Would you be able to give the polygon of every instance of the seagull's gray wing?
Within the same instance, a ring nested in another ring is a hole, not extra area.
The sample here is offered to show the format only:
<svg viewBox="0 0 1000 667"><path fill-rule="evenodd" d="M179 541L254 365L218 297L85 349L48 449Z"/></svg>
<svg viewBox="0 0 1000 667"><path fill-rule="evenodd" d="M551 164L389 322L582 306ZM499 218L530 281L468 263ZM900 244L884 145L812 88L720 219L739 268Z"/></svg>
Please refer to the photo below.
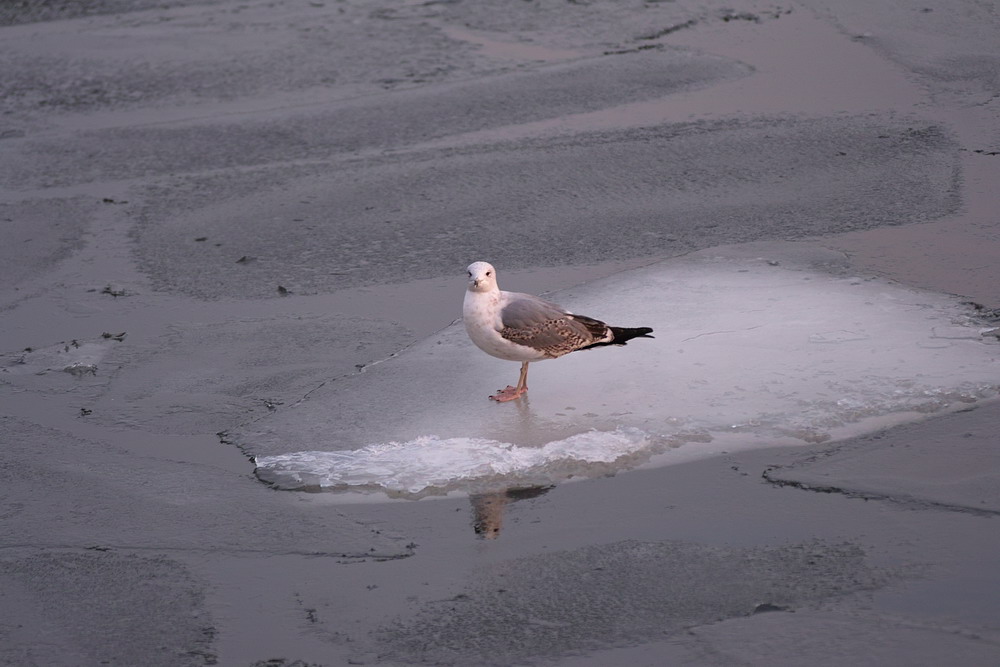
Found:
<svg viewBox="0 0 1000 667"><path fill-rule="evenodd" d="M501 310L501 336L512 342L532 348L554 358L607 339L610 334L608 327L602 322L581 316L574 316L558 305L528 294L507 293L507 302Z"/></svg>

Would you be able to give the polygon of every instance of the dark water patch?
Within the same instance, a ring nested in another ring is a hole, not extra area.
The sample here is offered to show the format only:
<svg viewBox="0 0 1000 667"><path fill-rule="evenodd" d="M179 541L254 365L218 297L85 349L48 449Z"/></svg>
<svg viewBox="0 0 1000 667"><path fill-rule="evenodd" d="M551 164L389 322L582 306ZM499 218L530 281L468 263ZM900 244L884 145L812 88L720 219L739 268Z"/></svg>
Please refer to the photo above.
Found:
<svg viewBox="0 0 1000 667"><path fill-rule="evenodd" d="M150 188L135 231L141 264L158 289L212 299L219 296L272 297L276 285L294 281L299 294L449 275L478 257L508 269L593 263L595 257L618 260L675 255L722 244L794 238L933 220L954 212L959 204L956 143L940 126L860 117L806 120L785 118L691 123L398 154L326 164L175 178ZM209 235L215 242L194 248L190 239ZM243 255L259 258L252 264L234 263Z"/></svg>
<svg viewBox="0 0 1000 667"><path fill-rule="evenodd" d="M446 600L425 604L412 619L401 620L374 633L393 659L406 663L509 665L536 658L553 658L567 653L634 644L661 638L689 627L755 614L763 610L789 609L827 599L877 588L885 584L889 577L867 565L864 551L855 545L811 542L780 547L738 549L679 542L626 541L505 561L485 569L458 594Z"/></svg>
<svg viewBox="0 0 1000 667"><path fill-rule="evenodd" d="M0 662L6 664L93 665L102 664L196 667L217 663L212 648L215 632L210 616L204 607L204 588L180 563L163 557L138 557L100 547L86 552L48 552L25 557L0 557L0 578L6 611L15 613L18 625L5 624L4 641L0 643Z"/></svg>
<svg viewBox="0 0 1000 667"><path fill-rule="evenodd" d="M609 58L603 57L542 67L534 70L366 96L293 116L286 112L280 120L242 118L172 127L143 126L81 132L70 138L29 140L24 147L25 159L3 175L19 185L38 183L39 179L66 184L323 158L366 149L394 147L455 134L540 120L616 106L631 101L647 100L745 75L749 68L732 61L674 50Z"/></svg>

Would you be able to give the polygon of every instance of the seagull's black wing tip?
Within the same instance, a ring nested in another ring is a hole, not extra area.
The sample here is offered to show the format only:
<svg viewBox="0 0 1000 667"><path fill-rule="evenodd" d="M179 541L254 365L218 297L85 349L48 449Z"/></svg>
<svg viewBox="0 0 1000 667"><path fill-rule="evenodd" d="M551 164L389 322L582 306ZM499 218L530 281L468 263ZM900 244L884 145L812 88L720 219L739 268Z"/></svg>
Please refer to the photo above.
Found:
<svg viewBox="0 0 1000 667"><path fill-rule="evenodd" d="M627 328L629 327L609 327L613 334L613 339L612 343L622 345L635 338L656 338L651 335L653 329L649 327Z"/></svg>

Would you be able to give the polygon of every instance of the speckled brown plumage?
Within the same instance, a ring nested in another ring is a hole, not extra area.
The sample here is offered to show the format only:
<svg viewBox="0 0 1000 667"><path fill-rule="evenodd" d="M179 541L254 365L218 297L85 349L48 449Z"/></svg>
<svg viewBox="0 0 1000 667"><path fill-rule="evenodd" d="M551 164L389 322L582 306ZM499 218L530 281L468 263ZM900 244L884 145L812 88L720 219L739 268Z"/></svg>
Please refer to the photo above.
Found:
<svg viewBox="0 0 1000 667"><path fill-rule="evenodd" d="M517 327L507 326L500 330L500 335L507 340L542 351L548 358L555 358L592 345L610 340L610 331L608 327L597 320L566 314L562 316L534 322L529 326L522 325Z"/></svg>

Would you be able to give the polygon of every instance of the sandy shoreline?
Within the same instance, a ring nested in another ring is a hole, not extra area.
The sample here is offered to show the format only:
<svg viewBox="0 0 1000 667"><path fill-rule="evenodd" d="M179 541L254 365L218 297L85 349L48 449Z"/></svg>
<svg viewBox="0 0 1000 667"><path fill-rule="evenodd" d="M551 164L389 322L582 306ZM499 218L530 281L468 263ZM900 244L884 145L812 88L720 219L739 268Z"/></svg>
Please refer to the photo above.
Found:
<svg viewBox="0 0 1000 667"><path fill-rule="evenodd" d="M372 386L371 365L412 353L459 317L465 264L483 258L504 267L505 289L576 294L658 261L739 244L792 242L834 253L852 274L1000 307L1000 228L996 16L970 2L940 9L804 0L782 8L756 3L518 3L501 7L464 3L117 3L111 11L73 2L1 14L0 216L7 240L0 250L0 426L4 483L0 489L0 663L15 665L464 665L996 664L1000 657L998 401L834 443L721 453L711 458L533 490L418 501L379 502L270 490L253 476L253 463L217 433L282 422L302 397ZM387 401L355 413L334 401L326 405L339 437L376 432L373 422L417 424L419 401ZM539 378L537 411L560 374L547 368Z"/></svg>

